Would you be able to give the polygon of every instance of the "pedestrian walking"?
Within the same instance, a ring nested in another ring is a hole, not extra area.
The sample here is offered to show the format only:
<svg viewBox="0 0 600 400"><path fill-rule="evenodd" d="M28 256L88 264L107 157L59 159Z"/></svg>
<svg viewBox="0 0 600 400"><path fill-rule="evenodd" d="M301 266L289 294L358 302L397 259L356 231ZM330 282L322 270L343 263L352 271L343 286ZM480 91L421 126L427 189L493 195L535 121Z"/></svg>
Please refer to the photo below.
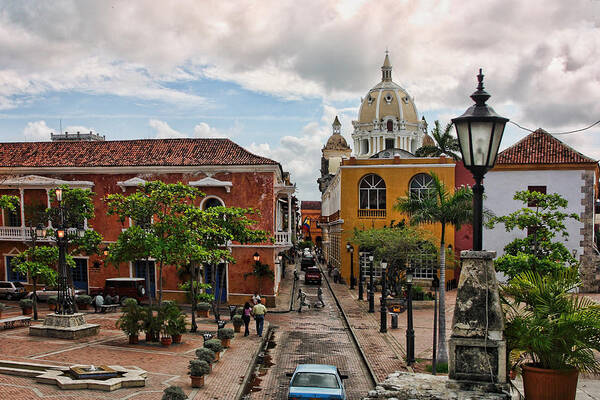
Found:
<svg viewBox="0 0 600 400"><path fill-rule="evenodd" d="M339 279L339 270L336 268L334 268L332 273L333 275L333 277L334 283L338 283Z"/></svg>
<svg viewBox="0 0 600 400"><path fill-rule="evenodd" d="M255 293L252 297L252 301L254 305L258 304L259 303L261 299L259 295Z"/></svg>
<svg viewBox="0 0 600 400"><path fill-rule="evenodd" d="M323 300L323 292L321 287L319 287L318 290L317 295L318 293L318 300L320 301L321 305L321 307L325 307L325 304Z"/></svg>
<svg viewBox="0 0 600 400"><path fill-rule="evenodd" d="M304 306L308 306L308 304L306 302L306 295L302 290L300 287L298 293L299 305L298 312L302 312L302 307Z"/></svg>
<svg viewBox="0 0 600 400"><path fill-rule="evenodd" d="M250 302L246 302L243 309L242 319L244 323L245 327L245 331L244 336L248 336L249 334L249 325L251 317L252 309L252 308L249 303Z"/></svg>
<svg viewBox="0 0 600 400"><path fill-rule="evenodd" d="M294 281L298 281L299 279L298 273L297 270L294 270Z"/></svg>
<svg viewBox="0 0 600 400"><path fill-rule="evenodd" d="M256 323L256 327L257 333L259 337L262 337L263 328L264 324L264 320L267 309L262 303L261 305L261 300L262 299L258 298L257 303L252 309L252 313L255 319Z"/></svg>

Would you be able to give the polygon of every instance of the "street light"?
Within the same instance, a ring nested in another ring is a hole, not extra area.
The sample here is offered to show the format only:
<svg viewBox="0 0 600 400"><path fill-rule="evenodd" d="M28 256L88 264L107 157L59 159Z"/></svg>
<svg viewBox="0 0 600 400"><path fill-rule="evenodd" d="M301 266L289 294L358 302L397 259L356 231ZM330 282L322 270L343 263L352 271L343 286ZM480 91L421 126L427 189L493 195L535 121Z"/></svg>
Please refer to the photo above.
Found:
<svg viewBox="0 0 600 400"><path fill-rule="evenodd" d="M255 263L259 263L260 261L260 256L258 252L255 252L253 256L253 258L255 262Z"/></svg>
<svg viewBox="0 0 600 400"><path fill-rule="evenodd" d="M373 273L374 275L373 265L374 261L374 257L371 253L371 255L369 255L370 267L370 281L369 286L370 284L369 291L369 308L368 312L370 313L374 313L374 278Z"/></svg>
<svg viewBox="0 0 600 400"><path fill-rule="evenodd" d="M347 250L350 254L350 289L353 290L355 286L355 281L353 263L353 255L354 249L351 243L347 242L346 246Z"/></svg>
<svg viewBox="0 0 600 400"><path fill-rule="evenodd" d="M57 188L55 191L56 198L58 202L59 216L59 225L56 233L57 235L57 242L59 253L58 289L57 314L69 315L74 313L74 303L68 288L66 258L66 233L64 213L64 209L62 201L63 197L63 192L61 188Z"/></svg>
<svg viewBox="0 0 600 400"><path fill-rule="evenodd" d="M359 252L359 273L358 286L359 284L358 293L358 297L360 301L364 300L363 292L364 290L363 285L364 281L363 270L362 264L365 256L365 252Z"/></svg>
<svg viewBox="0 0 600 400"><path fill-rule="evenodd" d="M383 333L387 332L387 317L386 294L386 284L387 266L387 262L383 261L381 262L382 274L382 291L380 303L380 332Z"/></svg>
<svg viewBox="0 0 600 400"><path fill-rule="evenodd" d="M482 70L480 68L478 76L478 88L470 97L476 104L467 109L464 114L452 120L456 130L464 165L472 174L475 181L473 188L473 250L482 251L482 224L483 196L484 188L482 184L483 177L488 170L494 167L505 126L509 120L497 114L486 102L491 96L484 90Z"/></svg>
<svg viewBox="0 0 600 400"><path fill-rule="evenodd" d="M413 326L412 303L412 291L413 271L411 266L406 270L407 296L407 328L406 333L407 347L407 365L411 365L415 362L414 355L414 331Z"/></svg>
<svg viewBox="0 0 600 400"><path fill-rule="evenodd" d="M280 265L282 278L285 278L285 267L283 263L283 256L280 254L277 256L279 264Z"/></svg>
<svg viewBox="0 0 600 400"><path fill-rule="evenodd" d="M437 363L437 329L438 307L438 296L437 292L439 287L439 280L437 276L437 272L435 269L434 271L432 283L432 288L434 292L434 309L433 342L433 346L432 351L433 349L432 360L432 375L436 375Z"/></svg>

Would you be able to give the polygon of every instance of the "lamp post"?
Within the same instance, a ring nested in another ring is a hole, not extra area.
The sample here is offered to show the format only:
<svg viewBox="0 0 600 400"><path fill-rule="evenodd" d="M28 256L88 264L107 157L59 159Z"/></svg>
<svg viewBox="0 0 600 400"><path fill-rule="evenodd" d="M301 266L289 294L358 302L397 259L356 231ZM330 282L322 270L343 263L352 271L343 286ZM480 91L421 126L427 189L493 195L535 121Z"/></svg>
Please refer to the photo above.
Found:
<svg viewBox="0 0 600 400"><path fill-rule="evenodd" d="M353 255L354 249L351 243L347 242L346 246L347 250L350 254L350 288L352 291L355 287L355 281L353 263Z"/></svg>
<svg viewBox="0 0 600 400"><path fill-rule="evenodd" d="M438 297L439 280L437 276L437 271L435 271L432 282L432 288L434 291L434 314L433 319L434 317L433 323L434 321L433 330L433 344L432 365L432 375L436 375L437 363L437 329L438 307L438 302L437 295Z"/></svg>
<svg viewBox="0 0 600 400"><path fill-rule="evenodd" d="M369 270L370 275L369 290L369 308L368 312L370 313L374 313L374 275L373 277L374 272L373 267L374 257L373 255L369 255L370 267L370 272Z"/></svg>
<svg viewBox="0 0 600 400"><path fill-rule="evenodd" d="M406 333L407 347L407 365L411 365L415 362L414 355L414 331L413 326L412 303L412 289L413 271L410 265L406 272L407 294L407 328Z"/></svg>
<svg viewBox="0 0 600 400"><path fill-rule="evenodd" d="M387 262L383 261L381 262L382 276L382 291L380 303L380 332L383 333L387 332L387 317L386 294L387 288L386 286Z"/></svg>
<svg viewBox="0 0 600 400"><path fill-rule="evenodd" d="M74 313L74 303L69 292L67 275L66 256L67 234L65 226L65 220L63 202L63 191L60 187L55 190L56 199L58 203L59 215L58 228L56 232L57 240L57 244L59 252L58 285L58 296L56 314L69 315Z"/></svg>
<svg viewBox="0 0 600 400"><path fill-rule="evenodd" d="M255 252L253 256L253 258L254 262L258 264L260 261L260 256L258 252Z"/></svg>
<svg viewBox="0 0 600 400"><path fill-rule="evenodd" d="M279 263L281 270L282 279L285 278L285 267L283 263L283 257L280 253L277 258L278 258Z"/></svg>
<svg viewBox="0 0 600 400"><path fill-rule="evenodd" d="M484 90L482 69L477 76L478 80L477 90L470 97L476 104L467 109L464 114L452 120L456 130L459 144L465 167L470 170L475 181L473 188L473 251L482 251L482 217L484 188L482 183L485 172L494 167L505 126L509 120L496 114L494 110L485 103L491 96Z"/></svg>
<svg viewBox="0 0 600 400"><path fill-rule="evenodd" d="M36 260L35 253L36 255L37 239L40 238L44 238L46 235L46 230L41 223L35 228L31 227L31 233L30 231L31 236L33 252L32 253L32 262L35 264ZM38 320L37 297L37 275L32 276L33 286L33 306L34 320L36 321Z"/></svg>
<svg viewBox="0 0 600 400"><path fill-rule="evenodd" d="M359 284L358 291L358 297L360 301L364 300L364 296L363 294L364 290L363 286L364 280L362 265L363 259L364 261L365 253L360 251L359 256L359 273L358 286Z"/></svg>

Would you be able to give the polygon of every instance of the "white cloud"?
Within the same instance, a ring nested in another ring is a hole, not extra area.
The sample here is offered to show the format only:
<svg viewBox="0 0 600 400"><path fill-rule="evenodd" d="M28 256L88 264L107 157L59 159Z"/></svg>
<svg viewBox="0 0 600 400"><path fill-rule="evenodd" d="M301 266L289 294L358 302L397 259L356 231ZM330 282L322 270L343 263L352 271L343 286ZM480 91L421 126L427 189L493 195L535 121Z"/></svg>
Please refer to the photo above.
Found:
<svg viewBox="0 0 600 400"><path fill-rule="evenodd" d="M149 122L149 126L155 130L155 136L157 139L174 138L181 138L186 136L184 134L171 128L166 122L160 120L152 119Z"/></svg>
<svg viewBox="0 0 600 400"><path fill-rule="evenodd" d="M156 119L151 119L149 122L149 126L154 129L156 138L160 139L169 138L181 138L185 137L200 138L231 138L236 132L240 130L240 126L236 123L231 129L226 132L223 132L211 126L204 122L201 122L195 126L192 133L187 134L176 130L170 127L167 122Z"/></svg>
<svg viewBox="0 0 600 400"><path fill-rule="evenodd" d="M41 120L42 121L28 122L23 131L23 135L26 141L50 141L50 134L53 130L47 126L45 121Z"/></svg>

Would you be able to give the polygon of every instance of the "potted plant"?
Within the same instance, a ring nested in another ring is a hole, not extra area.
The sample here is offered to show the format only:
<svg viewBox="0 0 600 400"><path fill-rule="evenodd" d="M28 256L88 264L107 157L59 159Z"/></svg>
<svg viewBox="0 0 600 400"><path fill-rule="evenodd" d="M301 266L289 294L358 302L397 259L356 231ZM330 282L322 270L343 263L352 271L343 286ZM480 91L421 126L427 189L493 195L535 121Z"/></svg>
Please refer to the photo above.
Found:
<svg viewBox="0 0 600 400"><path fill-rule="evenodd" d="M235 332L240 333L242 325L243 325L243 320L241 315L235 314L232 319L233 324Z"/></svg>
<svg viewBox="0 0 600 400"><path fill-rule="evenodd" d="M181 387L177 386L170 386L164 390L163 393L161 400L186 400L189 398L188 397L184 392Z"/></svg>
<svg viewBox="0 0 600 400"><path fill-rule="evenodd" d="M5 308L6 307L5 304L1 303L0 304L0 320L2 317L2 312Z"/></svg>
<svg viewBox="0 0 600 400"><path fill-rule="evenodd" d="M163 347L167 347L171 345L173 341L173 340L169 333L170 331L167 325L163 325L163 327L161 330L161 335L160 340L161 344Z"/></svg>
<svg viewBox="0 0 600 400"><path fill-rule="evenodd" d="M163 324L162 317L161 313L154 313L154 308L147 306L141 310L142 323L143 329L146 335L146 342L155 342L159 341L160 337L160 332Z"/></svg>
<svg viewBox="0 0 600 400"><path fill-rule="evenodd" d="M136 300L132 298L128 298L123 301L124 308L123 313L116 322L116 327L120 329L128 336L130 344L137 344L139 340L138 334L142 329L142 318L143 318L140 307L138 305Z"/></svg>
<svg viewBox="0 0 600 400"><path fill-rule="evenodd" d="M210 373L210 369L209 365L206 361L202 360L194 359L189 362L189 368L191 380L191 386L194 388L199 388L203 387L204 383L204 375Z"/></svg>
<svg viewBox="0 0 600 400"><path fill-rule="evenodd" d="M600 363L594 358L594 351L600 351L600 307L589 298L575 296L573 292L581 283L577 266L542 275L533 271L524 272L514 277L502 290L506 321L505 333L509 352L519 354L517 363L512 369L522 369L525 397L529 400L575 400L578 372L600 373Z"/></svg>
<svg viewBox="0 0 600 400"><path fill-rule="evenodd" d="M58 302L58 297L56 296L49 296L47 301L49 310L51 311L55 311L56 310L56 306Z"/></svg>
<svg viewBox="0 0 600 400"><path fill-rule="evenodd" d="M220 358L220 352L224 349L222 345L221 340L217 339L211 339L206 341L205 340L204 347L205 347L213 351L215 355L214 360L215 362L219 360Z"/></svg>
<svg viewBox="0 0 600 400"><path fill-rule="evenodd" d="M182 334L186 332L185 314L183 314L179 308L175 303L171 302L164 302L163 307L161 311L164 316L165 324L165 329L168 335L172 337L173 343L181 343Z"/></svg>
<svg viewBox="0 0 600 400"><path fill-rule="evenodd" d="M211 373L212 371L212 363L214 362L215 356L215 351L214 353L211 349L204 347L200 348L198 348L195 353L198 359L206 361L209 365L211 369Z"/></svg>
<svg viewBox="0 0 600 400"><path fill-rule="evenodd" d="M21 299L19 302L19 306L21 307L23 316L24 315L30 315L32 314L33 300L31 299Z"/></svg>
<svg viewBox="0 0 600 400"><path fill-rule="evenodd" d="M218 330L218 337L221 341L224 348L228 348L230 345L230 340L234 337L234 333L233 329L229 328L222 328Z"/></svg>
<svg viewBox="0 0 600 400"><path fill-rule="evenodd" d="M197 306L197 316L207 318L209 317L210 304L205 302L199 302Z"/></svg>
<svg viewBox="0 0 600 400"><path fill-rule="evenodd" d="M90 305L92 301L91 297L87 295L79 295L77 296L76 296L75 300L80 310L88 310Z"/></svg>

